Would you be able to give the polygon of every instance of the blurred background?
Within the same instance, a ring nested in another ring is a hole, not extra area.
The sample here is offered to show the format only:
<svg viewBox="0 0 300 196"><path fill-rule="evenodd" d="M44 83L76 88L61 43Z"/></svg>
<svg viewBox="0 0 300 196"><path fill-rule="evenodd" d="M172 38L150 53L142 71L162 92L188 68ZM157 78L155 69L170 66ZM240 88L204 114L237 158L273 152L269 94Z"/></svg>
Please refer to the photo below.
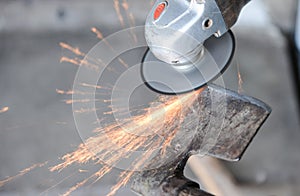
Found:
<svg viewBox="0 0 300 196"><path fill-rule="evenodd" d="M65 42L77 47L87 53L99 40L91 31L91 27L97 27L105 36L122 29L112 0L0 0L0 7L0 179L13 175L33 164L49 160L48 167L59 162L58 158L71 151L82 142L76 130L72 114L72 107L62 102L69 97L57 94L56 89L70 90L77 70L76 66L66 63L59 63L61 56L67 53L59 47L59 42ZM233 29L236 36L237 45L236 54L231 67L226 71L223 78L227 88L259 99L270 105L273 110L272 114L257 135L240 162L234 163L221 162L220 178L225 178L226 184L222 189L229 189L239 191L239 195L275 195L296 196L300 195L300 136L299 113L299 76L298 51L300 32L297 23L298 2L294 0L253 0L244 10L237 24ZM61 173L50 173L47 168L36 169L20 178L0 188L0 195L36 195L42 193L46 195L59 195L87 174L71 175L79 169L97 170L96 166L87 164L86 166L74 166ZM116 176L120 171L116 170L96 184L78 190L73 195L104 195L116 181ZM142 25L151 7L151 0L128 0L129 8L135 19L135 25ZM200 178L194 168L186 168L187 174L196 180ZM133 195L127 186L117 194L122 195ZM129 28L130 22L125 20L125 26ZM239 86L239 72L243 82ZM126 14L122 8L121 14Z"/></svg>

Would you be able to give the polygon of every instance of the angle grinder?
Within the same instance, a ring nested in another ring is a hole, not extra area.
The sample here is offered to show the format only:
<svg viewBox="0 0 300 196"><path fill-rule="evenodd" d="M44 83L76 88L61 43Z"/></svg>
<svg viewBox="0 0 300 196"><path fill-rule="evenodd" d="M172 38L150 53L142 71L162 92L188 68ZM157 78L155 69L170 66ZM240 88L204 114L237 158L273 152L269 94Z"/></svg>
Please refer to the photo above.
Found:
<svg viewBox="0 0 300 196"><path fill-rule="evenodd" d="M141 70L144 81L151 89L164 94L176 94L188 92L202 87L211 82L223 73L230 63L233 57L235 49L235 41L234 36L230 29L236 22L242 9L250 0L157 0L154 5L147 18L145 28L145 36L149 49L144 56Z"/></svg>

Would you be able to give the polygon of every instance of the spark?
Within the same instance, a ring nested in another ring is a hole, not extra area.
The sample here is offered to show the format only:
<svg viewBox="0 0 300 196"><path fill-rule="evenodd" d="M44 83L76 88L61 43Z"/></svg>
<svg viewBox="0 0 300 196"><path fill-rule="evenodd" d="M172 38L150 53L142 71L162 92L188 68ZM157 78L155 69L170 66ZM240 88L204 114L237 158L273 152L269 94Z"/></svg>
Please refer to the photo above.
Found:
<svg viewBox="0 0 300 196"><path fill-rule="evenodd" d="M79 84L84 87L87 87L99 89L104 89L111 90L111 88L103 87L105 86L95 85L84 83Z"/></svg>
<svg viewBox="0 0 300 196"><path fill-rule="evenodd" d="M134 33L132 28L135 26L136 26L135 23L135 19L133 14L131 13L130 12L128 16L129 18L131 28L131 32L133 36L135 43L137 43L138 42L137 35Z"/></svg>
<svg viewBox="0 0 300 196"><path fill-rule="evenodd" d="M5 107L1 109L0 110L0 114L3 113L4 113L8 111L9 111L9 107Z"/></svg>
<svg viewBox="0 0 300 196"><path fill-rule="evenodd" d="M130 156L132 152L137 150L143 147L147 147L141 159L135 161L132 166L132 169L135 170L144 165L147 159L154 153L154 149L159 148L162 141L164 150L171 145L171 142L180 128L180 125L183 119L179 117L184 114L202 90L198 90L198 91L176 97L170 97L162 106L151 108L147 108L148 112L144 114L132 117L122 124L118 124L114 123L105 127L96 129L95 136L90 137L73 152L67 154L62 158L63 162L49 169L52 171L60 171L75 163L84 164L91 161L95 161L100 164L104 159L106 164L111 164L113 165L119 162L122 158ZM98 181L102 176L111 171L112 167L105 166L101 170L73 186L63 195L66 196L71 194L71 193L84 185L94 178ZM114 195L116 191L127 183L134 173L129 171L121 173L119 183L114 186L108 196ZM147 136L142 136L142 134L150 130L154 133ZM160 123L164 118L164 126L162 130L161 123ZM164 142L161 137L157 137L157 135L161 135L165 138Z"/></svg>
<svg viewBox="0 0 300 196"><path fill-rule="evenodd" d="M121 172L118 179L118 183L112 187L108 196L113 196L123 186L127 184L132 177L135 171L146 165L145 168L149 164L148 160L154 155L163 157L170 146L172 141L180 130L185 114L189 111L190 107L194 102L203 89L182 95L174 96L165 96L161 95L158 99L162 104L157 106L145 107L135 110L143 112L141 114L96 128L92 131L93 135L82 143L72 152L65 154L61 159L60 163L49 168L50 172L59 172L74 164L84 164L92 162L96 165L104 165L98 171L92 174L87 178L81 180L64 193L63 196L67 196L81 187L90 182L95 183L98 181L113 169L111 165L115 165L123 159L131 156L137 150L144 149L144 152L140 158L133 161L129 171ZM94 59L88 56L77 47L62 42L59 43L61 47L74 53L78 57L72 58L63 56L60 61L69 63L87 68L92 70L99 71L100 66L105 66L101 59ZM123 0L120 7L120 0L113 0L114 6L119 20L122 27L125 28L125 22L121 12L121 8L125 11L130 27L135 27L135 21L134 16L129 10L129 5L127 0ZM0 182L0 187L6 183L14 179L24 175L37 167L43 167L43 164L37 164L19 172L16 176L10 177ZM83 99L79 100L70 99L63 101L67 104L94 102L100 101L108 104L116 100ZM107 91L111 91L115 86L108 84L105 86L96 85L85 83L78 84L87 88ZM94 27L90 30L96 34L97 38L101 40L113 51L115 51L111 45L104 37L101 31ZM61 95L72 95L76 94L85 95L93 92L88 92L69 90L67 91L56 89L56 92ZM73 111L77 113L95 112L99 108L82 108ZM126 111L122 109L113 109L111 105L107 107L112 111L103 112L104 115L110 115L116 112L121 113ZM129 65L123 59L118 58L119 64L128 69ZM132 39L137 43L137 37L131 29ZM77 173L70 175L57 184L50 188L50 189ZM78 169L78 173L87 173L90 171ZM104 119L97 119L98 123ZM112 68L108 68L109 71L114 71ZM127 89L117 89L121 91ZM156 149L160 151L158 155ZM148 132L147 136L143 135ZM155 3L151 0L151 4Z"/></svg>
<svg viewBox="0 0 300 196"><path fill-rule="evenodd" d="M82 108L78 110L75 110L72 112L76 113L81 114L95 112L100 109L95 108L89 109L91 108L85 109L86 108Z"/></svg>
<svg viewBox="0 0 300 196"><path fill-rule="evenodd" d="M56 92L59 94L64 95L62 94L69 95L73 95L74 93L74 91L68 90L70 91L65 91L57 89L56 88Z"/></svg>
<svg viewBox="0 0 300 196"><path fill-rule="evenodd" d="M64 57L61 57L60 61L61 63L65 62L70 63L74 65L81 66L83 66L87 68L95 71L99 71L99 66L88 61L89 60L84 60L83 58L83 60L76 57L77 58L71 58L63 56Z"/></svg>
<svg viewBox="0 0 300 196"><path fill-rule="evenodd" d="M94 27L92 27L91 30L94 34L95 33L98 39L103 40L104 38L104 37L101 31Z"/></svg>
<svg viewBox="0 0 300 196"><path fill-rule="evenodd" d="M63 56L60 60L61 64L62 62L66 62L76 65L80 65L80 64L76 59L72 59L68 57Z"/></svg>
<svg viewBox="0 0 300 196"><path fill-rule="evenodd" d="M111 45L106 39L104 39L103 35L100 30L96 29L98 28L93 27L91 30L92 32L96 34L97 38L103 41L111 50L115 52L115 50ZM127 65L129 64L126 64L124 60L119 57L118 56L118 61L126 68L130 67ZM117 73L116 70L115 73ZM136 40L137 42L137 39Z"/></svg>
<svg viewBox="0 0 300 196"><path fill-rule="evenodd" d="M67 176L55 184L45 190L38 195L46 195L44 194L48 195L46 193L50 190L56 187L67 180L76 175L78 173L73 172L73 173Z"/></svg>
<svg viewBox="0 0 300 196"><path fill-rule="evenodd" d="M60 48L66 49L72 52L76 55L86 59L81 59L77 57L73 58L68 58L70 57L63 56L60 60L61 63L64 62L70 63L79 66L84 66L93 70L98 71L99 71L99 65L104 66L104 64L102 60L100 59L95 59L88 56L86 56L86 54L80 51L80 49L76 47L72 47L71 45L61 42L58 44L62 47Z"/></svg>
<svg viewBox="0 0 300 196"><path fill-rule="evenodd" d="M116 51L114 49L109 42L105 39L104 38L103 33L102 35L101 31L94 27L90 29L92 30L91 31L96 34L97 38L101 40L113 51Z"/></svg>
<svg viewBox="0 0 300 196"><path fill-rule="evenodd" d="M240 70L240 65L241 64L237 63L237 67L238 77L238 93L240 93L244 92L243 85L243 81Z"/></svg>
<svg viewBox="0 0 300 196"><path fill-rule="evenodd" d="M62 47L60 48L66 49L72 52L76 55L81 56L85 56L85 53L81 52L79 48L77 47L73 47L70 45L66 43L62 42L61 42L58 44Z"/></svg>
<svg viewBox="0 0 300 196"><path fill-rule="evenodd" d="M123 0L122 5L122 6L126 13L128 21L129 21L129 24L131 28L131 30L130 28L131 34L135 43L137 43L138 42L137 37L133 30L133 27L135 27L135 20L133 15L129 10L129 5L127 1L128 0Z"/></svg>
<svg viewBox="0 0 300 196"><path fill-rule="evenodd" d="M79 95L104 95L106 94L96 92L92 92L78 91L69 90L65 91L64 90L56 89L57 94L64 95L76 95L74 94Z"/></svg>
<svg viewBox="0 0 300 196"><path fill-rule="evenodd" d="M129 67L127 63L125 63L125 61L119 57L118 56L118 61L126 68L128 68Z"/></svg>
<svg viewBox="0 0 300 196"><path fill-rule="evenodd" d="M78 172L81 173L86 173L90 171L87 170L79 169Z"/></svg>
<svg viewBox="0 0 300 196"><path fill-rule="evenodd" d="M0 187L4 186L5 184L14 180L23 176L36 168L40 168L46 165L49 162L43 162L45 163L41 163L35 164L31 166L20 171L17 175L9 177L8 177L5 179L1 181L0 182Z"/></svg>
<svg viewBox="0 0 300 196"><path fill-rule="evenodd" d="M64 100L65 103L69 105L69 104L78 103L84 103L95 102L99 102L102 100L98 99L82 99L78 100L72 99L68 99L70 100Z"/></svg>
<svg viewBox="0 0 300 196"><path fill-rule="evenodd" d="M76 190L81 187L85 184L90 180L90 178L86 178L86 179L78 183L74 186L69 189L68 191L61 195L64 196L68 196L69 195Z"/></svg>
<svg viewBox="0 0 300 196"><path fill-rule="evenodd" d="M110 91L114 88L110 87L101 85L97 85L85 83L80 83L79 85L83 87L91 88L91 90L97 89L98 90ZM96 94L101 94L102 96L102 93L95 93ZM117 88L113 90L118 90ZM94 94L94 92L92 93Z"/></svg>
<svg viewBox="0 0 300 196"><path fill-rule="evenodd" d="M126 185L133 175L135 170L139 169L139 166L140 168L142 164L145 164L146 160L151 156L152 152L150 151L146 151L143 155L141 160L137 161L133 164L134 166L131 171L125 171L121 173L120 177L120 181L113 187L112 186L111 192L106 196L111 196L115 195L118 190L123 186Z"/></svg>
<svg viewBox="0 0 300 196"><path fill-rule="evenodd" d="M120 7L120 3L119 0L115 0L113 1L114 3L114 8L116 12L120 23L122 27L122 28L126 28L125 27L124 19L121 13Z"/></svg>
<svg viewBox="0 0 300 196"><path fill-rule="evenodd" d="M143 109L146 113L129 118L121 124L115 123L102 127L99 127L94 130L95 135L89 138L83 143L78 146L76 150L63 156L62 162L48 169L52 172L56 171L60 172L71 165L76 163L81 164L85 164L92 161L96 164L106 164L103 167L93 174L77 183L64 193L63 196L67 196L89 182L95 183L112 170L112 167L107 165L114 165L122 159L130 156L134 152L142 148L145 149L141 158L134 160L129 171L125 171L120 174L118 183L112 187L111 192L106 196L113 196L123 186L127 184L134 174L134 171L147 164L150 157L155 154L155 149L161 149L160 155L163 156L165 151L170 145L176 134L180 129L180 125L189 109L203 89L186 94L177 96L162 97L158 99L166 101L160 105ZM0 186L14 179L24 175L37 167L43 167L47 163L37 164L21 171L16 176L10 177L0 182ZM145 136L142 135L152 130L152 134ZM84 173L89 171L78 169L79 173ZM64 91L57 90L62 94ZM163 120L163 127L160 126Z"/></svg>

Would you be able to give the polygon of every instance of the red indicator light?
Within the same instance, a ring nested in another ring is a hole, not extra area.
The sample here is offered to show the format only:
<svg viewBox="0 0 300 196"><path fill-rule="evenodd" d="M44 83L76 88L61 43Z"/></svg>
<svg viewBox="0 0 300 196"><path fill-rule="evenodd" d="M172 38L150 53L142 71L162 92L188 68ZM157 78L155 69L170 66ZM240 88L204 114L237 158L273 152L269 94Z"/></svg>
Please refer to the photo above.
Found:
<svg viewBox="0 0 300 196"><path fill-rule="evenodd" d="M165 9L166 5L166 3L162 3L158 5L154 13L154 20L156 20L160 17L162 13Z"/></svg>

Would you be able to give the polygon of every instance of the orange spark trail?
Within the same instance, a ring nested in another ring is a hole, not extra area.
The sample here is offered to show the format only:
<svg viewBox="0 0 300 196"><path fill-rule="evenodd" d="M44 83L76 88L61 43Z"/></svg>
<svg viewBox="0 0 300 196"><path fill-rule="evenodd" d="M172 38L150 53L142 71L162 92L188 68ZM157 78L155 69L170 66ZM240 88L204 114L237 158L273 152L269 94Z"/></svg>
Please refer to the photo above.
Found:
<svg viewBox="0 0 300 196"><path fill-rule="evenodd" d="M104 38L102 33L101 32L101 31L94 27L90 29L92 30L91 31L96 34L97 38L101 40L113 51L116 51L114 49L108 41Z"/></svg>
<svg viewBox="0 0 300 196"><path fill-rule="evenodd" d="M86 113L95 112L100 109L95 108L91 109L86 109L82 108L78 110L74 110L74 113L82 114Z"/></svg>
<svg viewBox="0 0 300 196"><path fill-rule="evenodd" d="M243 85L243 81L240 70L240 65L241 64L237 63L237 67L238 77L238 93L240 93L244 92Z"/></svg>
<svg viewBox="0 0 300 196"><path fill-rule="evenodd" d="M1 181L0 182L0 187L4 186L3 185L16 179L23 176L29 172L36 168L40 168L46 165L49 162L43 162L45 163L40 163L32 165L32 166L25 169L19 172L17 175L9 177Z"/></svg>
<svg viewBox="0 0 300 196"><path fill-rule="evenodd" d="M120 3L119 0L115 0L113 1L114 3L114 8L116 12L120 23L122 27L122 28L126 28L125 27L124 19L121 13L120 7Z"/></svg>
<svg viewBox="0 0 300 196"><path fill-rule="evenodd" d="M97 28L93 27L91 30L92 32L96 34L97 38L103 41L111 50L115 52L115 50L108 41L104 38L102 33ZM124 60L119 57L118 56L118 61L126 68L128 68L128 66L125 62ZM136 40L137 42L137 39Z"/></svg>
<svg viewBox="0 0 300 196"><path fill-rule="evenodd" d="M66 49L70 51L79 56L84 56L86 55L82 52L80 50L78 47L73 47L68 44L61 42L58 44L62 47L60 48Z"/></svg>
<svg viewBox="0 0 300 196"><path fill-rule="evenodd" d="M1 109L0 108L0 113L4 113L8 111L9 111L9 107L5 107Z"/></svg>
<svg viewBox="0 0 300 196"><path fill-rule="evenodd" d="M197 96L202 90L198 90L198 91L176 97L165 98L165 102L163 106L159 106L152 108L147 108L148 112L142 115L135 116L121 124L112 124L102 128L100 127L95 130L95 135L89 138L82 144L78 146L77 150L71 153L67 154L62 158L63 162L51 168L50 171L60 171L69 166L75 163L84 164L90 161L94 161L97 163L103 163L104 159L106 164L114 165L122 159L131 155L131 153L141 148L145 148L145 152L141 159L135 161L132 166L133 171L146 164L146 160L154 153L154 149L158 149L162 143L164 151L170 145L172 140L180 129L179 127L183 119L181 116L185 114ZM88 178L78 183L67 191L64 196L70 195L74 191L89 182L92 179L97 177L96 182L112 169L111 167L103 167L102 169ZM128 171L121 173L119 183L113 187L109 196L114 195L117 190L128 182L134 172L129 172ZM151 130L153 134L148 136L142 136L142 134L147 132ZM156 137L159 135L163 136L165 138L164 142L161 137ZM164 125L162 129L161 125L161 121L164 121Z"/></svg>
<svg viewBox="0 0 300 196"><path fill-rule="evenodd" d="M125 171L121 173L119 183L114 186L111 190L111 192L106 196L112 196L123 186L127 184L130 179L133 175L135 170L137 169L146 162L153 152L149 150L144 153L144 154L140 160L136 160L136 161L133 165L132 171ZM182 99L180 97L178 100L172 100L170 104L167 105L165 109L166 109L167 113L171 113L172 115L176 115L182 109L186 107L189 107L199 93L200 93L205 89L201 89L193 93L190 93L190 95L183 96ZM169 146L172 140L176 135L178 128L177 128L172 131L174 132L169 133L170 135L166 141L164 142L162 152L164 151L167 146ZM168 123L166 124L173 123L172 121L174 120L174 116L167 116L171 114L167 114L166 118ZM161 117L159 114L163 113L162 112L160 108L159 110L158 108L159 112L155 112L153 113L157 113L154 118L155 119L161 119ZM179 102L180 98L183 102L184 106L183 104ZM178 108L178 107L180 103L180 108ZM156 122L152 122L153 125L153 123L158 123Z"/></svg>
<svg viewBox="0 0 300 196"><path fill-rule="evenodd" d="M73 58L73 59L68 57L62 56L64 57L61 57L60 61L61 63L65 62L70 63L74 65L81 66L83 66L87 68L95 71L99 71L99 66L89 62L88 60L84 60L77 58Z"/></svg>
<svg viewBox="0 0 300 196"><path fill-rule="evenodd" d="M98 99L83 99L79 100L69 99L70 100L65 100L63 101L67 104L79 103L83 103L96 102L99 102L102 100Z"/></svg>
<svg viewBox="0 0 300 196"><path fill-rule="evenodd" d="M137 43L138 42L137 37L132 28L135 27L135 20L133 15L129 10L129 5L127 1L128 0L123 0L122 5L122 6L126 13L128 21L129 21L129 24L131 28L131 34L135 43Z"/></svg>
<svg viewBox="0 0 300 196"><path fill-rule="evenodd" d="M56 187L67 180L76 175L78 173L73 172L75 173L70 174L72 175L67 176L55 184L50 187L39 194L40 195L48 195L46 193L52 189Z"/></svg>
<svg viewBox="0 0 300 196"><path fill-rule="evenodd" d="M101 40L105 38L104 37L103 35L97 28L93 27L92 26L91 31L96 34L97 38Z"/></svg>
<svg viewBox="0 0 300 196"><path fill-rule="evenodd" d="M126 64L124 60L119 57L118 56L118 61L126 68L130 67L127 65L129 64Z"/></svg>
<svg viewBox="0 0 300 196"><path fill-rule="evenodd" d="M106 94L95 92L90 92L80 91L76 91L70 90L66 91L58 89L56 89L57 94L64 95L76 95L74 94L81 95L106 95Z"/></svg>
<svg viewBox="0 0 300 196"><path fill-rule="evenodd" d="M85 87L89 87L99 89L104 89L111 90L111 88L104 87L102 86L89 84L85 83L81 83L80 85Z"/></svg>
<svg viewBox="0 0 300 196"><path fill-rule="evenodd" d="M86 56L86 54L80 51L79 48L75 48L65 43L61 42L60 44L61 48L66 49L72 52L76 55L82 57L80 58L77 57L73 58L74 59L65 56L61 57L60 61L61 63L64 62L70 63L79 66L83 66L95 71L99 71L100 66L105 66L102 60L100 59L95 59L88 56ZM109 71L115 71L111 68L108 68ZM109 44L104 38L104 42L106 42L108 46ZM82 58L84 59L81 59Z"/></svg>
<svg viewBox="0 0 300 196"><path fill-rule="evenodd" d="M66 62L76 65L80 66L80 62L77 61L77 60L69 58L70 57L61 57L60 62L63 63L61 62Z"/></svg>
<svg viewBox="0 0 300 196"><path fill-rule="evenodd" d="M133 167L131 171L125 171L120 174L120 180L113 188L112 186L111 192L106 196L112 196L116 194L116 193L121 187L126 185L133 175L135 171L136 170L143 165L141 164L145 164L146 160L151 156L152 152L153 151L149 151L151 150L147 151L143 154L142 159L135 161L137 162L133 164Z"/></svg>
<svg viewBox="0 0 300 196"><path fill-rule="evenodd" d="M100 90L104 90L104 92L105 92L113 89L110 87L103 86L90 84L84 83L80 83L79 85L84 87L91 88L91 90L96 89ZM97 94L96 92L95 94Z"/></svg>
<svg viewBox="0 0 300 196"><path fill-rule="evenodd" d="M120 174L118 183L112 187L111 191L108 196L114 195L118 190L120 188L129 182L134 173L134 171L147 164L148 160L158 148L162 147L161 152L165 151L180 129L180 125L183 120L182 115L184 116L196 99L198 94L202 92L203 89L187 94L181 95L177 97L173 96L163 96L158 99L165 101L162 105L151 107L153 108L145 108L146 114L135 116L121 124L115 123L104 127L100 127L94 130L95 135L89 138L83 143L78 146L77 150L62 157L63 162L48 169L52 172L55 171L60 171L75 163L85 164L92 161L96 164L106 164L101 169L87 178L79 182L63 194L63 196L67 196L79 188L83 186L92 180L95 183L112 170L112 167L106 165L115 165L122 159L130 156L134 152L140 149L145 149L142 157L134 161L130 169L132 171L125 171ZM29 172L38 167L42 167L48 163L44 163L36 164L28 168L21 171L17 175L10 177L0 182L0 187L9 182L24 175ZM142 136L142 134L150 130L154 133L148 136ZM59 93L64 93L66 92L58 90ZM160 126L163 120L163 127ZM157 136L159 135L163 136L163 138Z"/></svg>
<svg viewBox="0 0 300 196"><path fill-rule="evenodd" d="M56 88L56 92L59 94L64 95L62 94L69 95L73 95L74 93L74 91L68 90L70 91L65 91L57 89Z"/></svg>
<svg viewBox="0 0 300 196"><path fill-rule="evenodd" d="M104 165L98 171L87 178L80 181L64 193L63 196L67 196L79 188L92 181L95 183L114 168L106 165L115 165L125 158L131 157L132 153L142 149L144 152L140 158L133 161L129 171L125 171L120 174L118 183L112 187L111 191L107 196L112 196L123 186L127 184L133 175L135 170L139 170L142 166L146 165L149 159L152 155L156 155L155 149L160 149L158 156L164 157L165 153L178 132L182 129L180 126L184 119L184 116L196 99L198 95L203 90L199 90L194 92L177 96L161 96L157 99L163 103L161 105L140 109L143 114L126 119L122 119L118 122L113 123L97 128L92 131L93 135L80 145L72 152L64 155L60 164L54 166L48 169L52 172L57 171L61 171L73 164L85 164L92 161L95 165ZM74 53L76 58L62 57L60 61L71 63L75 65L98 71L100 66L105 66L101 59L93 59L89 57L78 48L62 42L59 44L62 48ZM122 27L125 28L125 22L121 12L125 10L130 27L135 27L135 21L134 16L129 10L129 5L127 0L123 0L120 7L120 0L113 0L117 15ZM21 171L16 176L10 177L0 182L0 187L6 183L24 175L30 171L38 167L43 167L47 162L43 164L37 164ZM66 104L94 102L101 101L109 103L116 100L103 100L93 99L71 100L65 100ZM97 38L101 40L113 51L115 51L111 45L97 28L93 27L91 31L96 34ZM100 90L112 90L114 86L101 86L82 83L78 85L89 88ZM73 90L65 91L57 89L56 92L62 95L68 95L79 94L84 95L90 92L71 91ZM95 112L98 108L83 108L73 111L77 113ZM121 109L113 109L111 105L107 107L113 111L103 113L108 115L114 112L121 114L125 112ZM118 58L118 60L123 67L127 68L129 67L123 59ZM131 32L133 40L137 43L137 37L132 30ZM7 107L0 110L0 113L6 112L9 108ZM152 133L146 136L142 135L149 132ZM63 181L74 175L66 177ZM115 71L108 67L107 70ZM104 120L98 118L98 122ZM79 173L87 171L79 170ZM155 4L153 0L150 3ZM121 91L125 89L117 89Z"/></svg>

